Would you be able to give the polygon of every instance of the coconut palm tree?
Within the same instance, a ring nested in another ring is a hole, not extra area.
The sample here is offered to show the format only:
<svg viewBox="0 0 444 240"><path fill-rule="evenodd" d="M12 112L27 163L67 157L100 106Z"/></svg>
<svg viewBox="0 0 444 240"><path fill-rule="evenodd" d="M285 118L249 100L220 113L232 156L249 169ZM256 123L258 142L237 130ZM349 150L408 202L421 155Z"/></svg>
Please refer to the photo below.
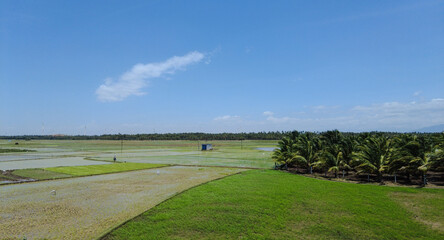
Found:
<svg viewBox="0 0 444 240"><path fill-rule="evenodd" d="M444 149L439 148L435 148L433 152L427 154L430 162L430 168L436 171L444 171Z"/></svg>
<svg viewBox="0 0 444 240"><path fill-rule="evenodd" d="M316 169L321 169L325 171L325 175L328 172L333 172L336 179L338 173L342 168L341 163L342 165L341 159L341 155L340 151L336 156L335 154L325 150L320 154L320 160L313 164Z"/></svg>
<svg viewBox="0 0 444 240"><path fill-rule="evenodd" d="M292 164L291 163L295 151L294 146L295 141L288 137L285 137L277 143L279 147L274 150L272 155L272 159L277 163L280 164L284 164L288 169L288 164Z"/></svg>
<svg viewBox="0 0 444 240"><path fill-rule="evenodd" d="M315 167L319 169L322 169L327 172L334 172L336 179L338 172L342 170L344 178L344 172L352 169L350 165L353 153L355 146L353 141L351 137L344 137L337 131L331 131L326 134L321 136L321 139L323 139L323 144L322 142L323 149L318 162L316 162Z"/></svg>
<svg viewBox="0 0 444 240"><path fill-rule="evenodd" d="M410 179L410 175L415 173L415 168L409 163L414 159L409 149L412 149L414 144L412 144L415 139L413 135L409 134L403 134L393 138L393 143L394 149L393 154L391 160L388 165L387 172L395 175L395 183L396 181L396 174L400 173L406 176L409 181Z"/></svg>
<svg viewBox="0 0 444 240"><path fill-rule="evenodd" d="M426 175L431 166L430 157L428 153L432 151L432 147L433 145L430 139L425 138L424 136L410 135L405 134L398 137L397 156L397 160L393 160L391 166L405 164L401 167L399 169L404 171L408 174L412 173L421 175L423 179L423 184L426 185L427 183Z"/></svg>
<svg viewBox="0 0 444 240"><path fill-rule="evenodd" d="M371 136L366 139L359 147L358 145L358 151L355 155L355 160L357 163L357 168L360 172L364 172L370 174L376 174L378 182L382 182L382 177L388 166L393 151L391 141L388 137L382 136Z"/></svg>
<svg viewBox="0 0 444 240"><path fill-rule="evenodd" d="M438 171L444 171L444 132L442 132L434 141L435 143L433 148L431 152L427 154L429 158L431 164L430 165L433 170Z"/></svg>
<svg viewBox="0 0 444 240"><path fill-rule="evenodd" d="M314 165L318 160L320 156L321 144L319 139L316 135L307 132L300 135L295 145L296 151L293 157L292 161L299 166L306 167L308 171L312 174Z"/></svg>
<svg viewBox="0 0 444 240"><path fill-rule="evenodd" d="M347 172L353 169L352 165L353 157L354 152L357 150L357 142L355 137L351 136L345 136L341 142L341 163L343 175L344 178L344 172Z"/></svg>

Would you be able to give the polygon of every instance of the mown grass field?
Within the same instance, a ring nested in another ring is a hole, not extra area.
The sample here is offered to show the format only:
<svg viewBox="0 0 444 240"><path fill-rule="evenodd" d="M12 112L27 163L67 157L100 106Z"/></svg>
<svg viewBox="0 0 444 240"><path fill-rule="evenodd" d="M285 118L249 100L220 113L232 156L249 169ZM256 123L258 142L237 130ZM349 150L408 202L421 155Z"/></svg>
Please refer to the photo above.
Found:
<svg viewBox="0 0 444 240"><path fill-rule="evenodd" d="M421 189L353 184L321 180L270 170L251 170L239 174L205 184L187 191L163 203L130 221L113 231L102 239L283 239L444 239L444 191L440 189Z"/></svg>

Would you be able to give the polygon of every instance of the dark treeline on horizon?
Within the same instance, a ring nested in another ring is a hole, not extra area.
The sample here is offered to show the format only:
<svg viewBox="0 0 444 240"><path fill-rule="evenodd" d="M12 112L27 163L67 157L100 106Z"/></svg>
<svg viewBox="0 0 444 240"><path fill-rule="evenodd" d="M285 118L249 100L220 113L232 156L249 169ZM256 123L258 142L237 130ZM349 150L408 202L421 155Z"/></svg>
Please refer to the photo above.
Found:
<svg viewBox="0 0 444 240"><path fill-rule="evenodd" d="M115 134L93 135L63 135L59 134L55 135L26 135L4 136L0 136L0 139L31 140L280 140L284 137L292 133L294 131L272 131L268 132L260 132L238 133L202 133L198 132L192 133L167 133L145 134ZM363 132L359 133L351 132L340 132L345 136L354 136L373 135L375 134L389 137L402 135L406 133L392 132L378 132L375 131L371 132ZM422 133L416 132L411 134L430 136L436 136L442 133ZM321 135L326 132L309 132L316 135Z"/></svg>
<svg viewBox="0 0 444 240"><path fill-rule="evenodd" d="M93 135L28 135L6 136L0 136L0 139L30 140L279 140L290 132L277 132L266 132L234 133L167 133L145 134L115 134Z"/></svg>

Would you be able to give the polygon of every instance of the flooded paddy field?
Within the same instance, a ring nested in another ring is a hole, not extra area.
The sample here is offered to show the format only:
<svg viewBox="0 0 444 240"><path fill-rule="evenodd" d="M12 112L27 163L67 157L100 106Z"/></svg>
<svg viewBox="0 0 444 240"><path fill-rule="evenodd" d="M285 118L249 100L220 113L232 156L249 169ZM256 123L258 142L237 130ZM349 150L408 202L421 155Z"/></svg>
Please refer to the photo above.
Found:
<svg viewBox="0 0 444 240"><path fill-rule="evenodd" d="M68 166L96 165L104 164L108 164L111 162L95 161L86 160L82 157L67 157L63 158L55 158L43 159L12 161L0 161L0 170L26 169L29 168L45 168L49 167Z"/></svg>
<svg viewBox="0 0 444 240"><path fill-rule="evenodd" d="M219 166L241 167L256 168L271 168L273 163L271 161L271 154L266 154L262 155L262 153L258 154L257 153L243 154L233 154L227 153L209 152L211 153L191 154L174 155L166 156L154 156L132 157L124 158L129 162L152 163L174 164L187 165Z"/></svg>
<svg viewBox="0 0 444 240"><path fill-rule="evenodd" d="M6 174L0 175L0 183L6 183L10 185L0 185L0 239L93 239L105 232L149 209L164 200L176 194L196 185L245 170L235 167L272 168L271 152L260 151L258 147L276 147L276 141L207 141L215 148L211 151L200 151L200 141L122 141L97 141L43 140L19 141L19 145L6 140L0 140L0 149L15 149L34 150L30 152L10 152L0 153L0 170L4 173L14 173L14 171L30 171L34 174L41 172L47 174L46 168L60 166L76 166L106 164L112 163L115 155L118 162L128 162L170 164L175 166L84 177L49 180L16 184L10 184L19 181ZM22 181L35 181L27 178Z"/></svg>
<svg viewBox="0 0 444 240"><path fill-rule="evenodd" d="M0 154L0 169L7 170L5 169L40 168L59 166L70 166L96 164L89 160L112 161L115 155L118 161L188 165L222 166L264 168L270 168L274 165L271 159L271 152L263 151L263 149L270 149L275 147L277 141L165 141L125 141L83 140L74 141L70 140L44 140L18 141L18 146L6 140L0 140L0 148L13 148L34 150L34 152ZM213 144L214 149L210 151L201 151L199 145L203 143L209 143ZM10 163L17 160L16 164Z"/></svg>
<svg viewBox="0 0 444 240"><path fill-rule="evenodd" d="M213 168L172 166L163 168L77 178L0 186L0 235L0 239L16 238L39 239L45 238L50 239L92 239L123 222L134 217L170 197L193 186L218 178L239 172L244 170L229 168Z"/></svg>

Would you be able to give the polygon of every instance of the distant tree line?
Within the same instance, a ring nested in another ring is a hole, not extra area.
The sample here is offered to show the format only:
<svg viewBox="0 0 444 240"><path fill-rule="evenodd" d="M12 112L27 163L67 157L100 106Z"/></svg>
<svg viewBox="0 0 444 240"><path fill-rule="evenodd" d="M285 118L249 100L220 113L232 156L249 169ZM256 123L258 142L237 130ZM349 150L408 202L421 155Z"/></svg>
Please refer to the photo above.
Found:
<svg viewBox="0 0 444 240"><path fill-rule="evenodd" d="M33 135L11 136L0 136L0 139L32 140L106 140L197 140L267 140L280 140L289 132L282 132L276 131L274 132L261 132L239 133L182 133L136 134L110 134L89 136L83 135Z"/></svg>
<svg viewBox="0 0 444 240"><path fill-rule="evenodd" d="M337 177L339 173L345 174L351 171L356 173L376 176L378 182L383 180L383 174L402 175L408 179L412 176L422 178L423 184L427 184L426 175L428 171L444 171L444 133L391 133L377 132L355 133L343 133L336 130L318 133L294 131L286 134L278 143L279 147L274 151L272 156L278 166L288 168L292 167L305 169L309 173L317 172L326 173L331 172Z"/></svg>

